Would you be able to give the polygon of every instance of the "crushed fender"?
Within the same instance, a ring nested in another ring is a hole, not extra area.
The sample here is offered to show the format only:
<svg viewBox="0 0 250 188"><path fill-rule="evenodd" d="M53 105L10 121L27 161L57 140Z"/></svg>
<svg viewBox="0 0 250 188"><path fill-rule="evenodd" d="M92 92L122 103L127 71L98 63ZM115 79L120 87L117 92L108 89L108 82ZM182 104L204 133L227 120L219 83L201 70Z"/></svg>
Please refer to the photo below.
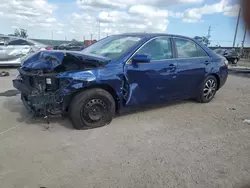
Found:
<svg viewBox="0 0 250 188"><path fill-rule="evenodd" d="M49 122L49 115L56 115L61 114L67 107L73 93L95 81L97 72L94 70L97 68L104 65L109 62L109 59L97 56L90 56L77 52L49 51L41 51L23 59L22 66L18 70L19 74L13 81L14 87L20 91L22 100L27 109L37 116L39 115L43 115L46 122Z"/></svg>

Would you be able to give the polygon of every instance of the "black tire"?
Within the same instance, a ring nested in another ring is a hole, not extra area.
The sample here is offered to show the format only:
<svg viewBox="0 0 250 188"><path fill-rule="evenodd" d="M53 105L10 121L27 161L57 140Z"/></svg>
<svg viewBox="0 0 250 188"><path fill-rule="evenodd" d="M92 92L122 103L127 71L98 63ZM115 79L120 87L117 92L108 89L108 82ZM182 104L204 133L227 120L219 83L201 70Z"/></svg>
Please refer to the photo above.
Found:
<svg viewBox="0 0 250 188"><path fill-rule="evenodd" d="M232 58L232 63L233 65L237 65L238 61L237 57L236 59L235 57L233 60Z"/></svg>
<svg viewBox="0 0 250 188"><path fill-rule="evenodd" d="M202 84L199 90L199 92L197 98L196 97L197 102L203 103L207 103L211 101L214 97L217 91L218 86L218 82L216 77L212 75L211 75L207 77ZM212 92L210 93L208 95L208 92ZM210 88L212 89L207 89Z"/></svg>
<svg viewBox="0 0 250 188"><path fill-rule="evenodd" d="M72 122L74 127L77 129L90 129L104 126L111 122L115 114L116 105L113 97L110 93L105 90L99 88L95 88L93 89L89 89L77 94L72 100L69 106L69 116Z"/></svg>

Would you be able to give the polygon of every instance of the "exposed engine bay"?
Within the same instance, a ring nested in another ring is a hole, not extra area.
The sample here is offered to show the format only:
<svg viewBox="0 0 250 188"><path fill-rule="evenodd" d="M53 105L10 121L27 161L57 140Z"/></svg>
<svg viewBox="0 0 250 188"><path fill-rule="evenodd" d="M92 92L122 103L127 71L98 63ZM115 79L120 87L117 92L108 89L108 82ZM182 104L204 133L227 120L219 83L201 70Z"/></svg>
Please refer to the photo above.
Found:
<svg viewBox="0 0 250 188"><path fill-rule="evenodd" d="M14 87L21 91L21 98L26 108L30 110L35 116L39 116L43 115L46 119L50 115L62 114L66 109L70 98L72 93L79 89L74 86L74 83L77 83L73 78L60 76L63 74L68 73L75 71L85 71L103 66L105 65L106 61L102 61L84 56L78 54L65 52L48 52L43 51L37 53L32 56L25 59L24 60L21 67L18 69L19 73L16 78L13 82ZM65 92L65 90L69 91L71 92Z"/></svg>

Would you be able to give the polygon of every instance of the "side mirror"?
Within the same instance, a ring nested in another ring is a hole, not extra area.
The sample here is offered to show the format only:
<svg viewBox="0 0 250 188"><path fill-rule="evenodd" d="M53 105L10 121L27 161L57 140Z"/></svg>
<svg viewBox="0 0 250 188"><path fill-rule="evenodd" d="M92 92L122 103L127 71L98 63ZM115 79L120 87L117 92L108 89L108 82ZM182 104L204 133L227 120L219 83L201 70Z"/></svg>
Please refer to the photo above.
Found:
<svg viewBox="0 0 250 188"><path fill-rule="evenodd" d="M142 55L138 54L136 55L132 58L132 64L141 63L146 63L150 62L151 58L147 55L140 54Z"/></svg>

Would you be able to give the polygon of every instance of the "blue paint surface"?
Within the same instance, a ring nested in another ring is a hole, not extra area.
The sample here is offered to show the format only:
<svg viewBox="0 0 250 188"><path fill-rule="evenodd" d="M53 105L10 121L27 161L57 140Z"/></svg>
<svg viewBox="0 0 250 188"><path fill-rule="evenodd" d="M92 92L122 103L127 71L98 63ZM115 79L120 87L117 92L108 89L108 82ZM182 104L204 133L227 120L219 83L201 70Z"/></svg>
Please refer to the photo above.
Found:
<svg viewBox="0 0 250 188"><path fill-rule="evenodd" d="M113 89L120 104L120 109L133 106L139 106L145 104L150 104L161 103L166 100L180 99L195 96L197 93L200 85L208 75L214 74L219 78L220 86L223 86L226 81L228 73L227 68L223 63L224 59L216 54L208 48L193 39L181 36L161 34L151 34L143 33L141 34L131 34L117 35L120 36L137 36L142 37L140 41L126 52L119 59L111 60L107 58L83 53L85 50L81 52L42 51L35 54L24 61L21 68L38 69L53 69L62 64L64 57L66 53L70 54L79 58L87 59L91 59L102 62L108 62L103 66L97 67L90 70L74 70L74 71L58 73L56 77L61 80L68 80L67 84L63 85L60 91L62 96L70 95L81 89L91 87L106 86ZM207 52L208 57L185 59L178 59L176 55L176 50L173 45L173 59L155 61L151 61L146 63L126 64L129 59L136 51L140 47L149 40L155 37L159 37L162 36L169 36L172 42L174 37L180 37L194 41L198 45ZM123 94L126 89L127 95Z"/></svg>

